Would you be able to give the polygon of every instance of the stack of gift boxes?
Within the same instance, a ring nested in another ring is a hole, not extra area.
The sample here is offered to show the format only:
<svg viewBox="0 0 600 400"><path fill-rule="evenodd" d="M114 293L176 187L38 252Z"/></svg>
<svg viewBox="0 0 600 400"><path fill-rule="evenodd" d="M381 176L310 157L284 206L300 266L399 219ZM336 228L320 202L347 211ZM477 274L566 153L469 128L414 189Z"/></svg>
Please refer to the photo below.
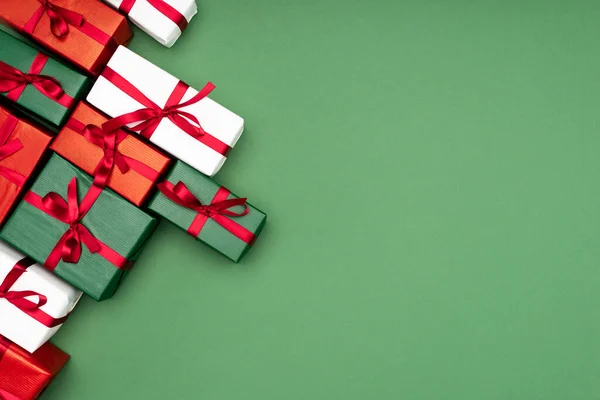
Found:
<svg viewBox="0 0 600 400"><path fill-rule="evenodd" d="M207 97L215 87L210 83L196 90L125 47L132 35L127 18L166 47L172 46L197 11L195 0L105 0L107 5L95 0L2 0L0 19L20 33L20 37L0 31L0 250L0 399L25 400L37 398L70 357L48 342L72 313L83 293L98 301L111 298L157 226L157 216L168 220L237 263L250 248L266 223L266 215L210 178L220 170L244 130L244 119Z"/></svg>

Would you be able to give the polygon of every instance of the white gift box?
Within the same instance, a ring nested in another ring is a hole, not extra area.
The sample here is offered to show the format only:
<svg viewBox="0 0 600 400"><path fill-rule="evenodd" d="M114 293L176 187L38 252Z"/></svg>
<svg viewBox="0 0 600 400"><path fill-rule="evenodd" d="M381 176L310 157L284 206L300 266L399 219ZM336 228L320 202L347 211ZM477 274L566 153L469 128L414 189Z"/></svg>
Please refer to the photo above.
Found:
<svg viewBox="0 0 600 400"><path fill-rule="evenodd" d="M129 19L136 25L164 46L171 47L176 41L182 33L178 25L155 7L147 0L136 0L128 14ZM197 12L197 6L194 0L154 0L168 4L180 14L189 22ZM103 0L108 4L119 11L122 4L125 0Z"/></svg>
<svg viewBox="0 0 600 400"><path fill-rule="evenodd" d="M62 318L71 312L83 294L38 264L34 264L29 267L7 291L32 291L46 296L48 302L39 309L54 318ZM32 353L44 344L60 329L61 325L51 328L47 327L15 306L6 299L0 298L0 334ZM0 240L0 283L2 283L8 274L19 260L23 259L24 255L15 250ZM25 298L33 302L37 302L37 296Z"/></svg>
<svg viewBox="0 0 600 400"><path fill-rule="evenodd" d="M119 47L108 63L108 67L120 75L139 90L149 99L157 105L163 108L179 81L178 79L123 46ZM218 172L227 157L204 144L188 134L167 118L163 118L149 140L204 174L211 177ZM234 147L244 130L244 119L209 98L205 97L198 102L180 109L196 117L206 132L230 147ZM87 101L113 118L141 109L146 108L101 75L96 82L87 97ZM199 92L191 87L185 92L180 104L195 96ZM136 126L135 122L128 126Z"/></svg>

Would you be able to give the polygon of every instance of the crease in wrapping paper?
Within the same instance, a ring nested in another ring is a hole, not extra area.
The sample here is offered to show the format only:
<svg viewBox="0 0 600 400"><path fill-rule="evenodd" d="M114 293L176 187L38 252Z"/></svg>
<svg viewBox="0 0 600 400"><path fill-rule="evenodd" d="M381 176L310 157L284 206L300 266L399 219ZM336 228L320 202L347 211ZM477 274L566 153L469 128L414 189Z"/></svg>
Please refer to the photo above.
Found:
<svg viewBox="0 0 600 400"><path fill-rule="evenodd" d="M40 159L51 141L51 137L47 135L35 127L20 119L8 140L19 139L24 147L12 155L0 161L0 166L13 170L27 177L31 175ZM3 222L15 201L23 189L0 175L0 223ZM5 123L11 114L0 106L0 127Z"/></svg>
<svg viewBox="0 0 600 400"><path fill-rule="evenodd" d="M81 222L97 239L127 259L132 259L138 254L156 226L156 220L109 189L104 189ZM5 240L40 263L43 264L64 233L68 229L68 225L56 219L24 201L22 201L8 220L0 235ZM80 260L76 265L60 261L54 273L98 301L111 297L115 292L124 272L98 254L91 254L84 244ZM79 203L93 182L91 177L54 153L31 188L32 192L42 197L51 192L56 192L66 200L68 183L73 177L77 178Z"/></svg>
<svg viewBox="0 0 600 400"><path fill-rule="evenodd" d="M197 238L211 247L237 262L248 252L251 246L235 236L211 218L209 218ZM210 204L217 191L221 186L212 180L180 161L177 161L165 180L175 184L181 180L195 196L199 199L201 203L206 205ZM149 204L149 209L155 212L186 231L196 216L197 212L178 205L159 192L158 192ZM234 221L258 236L264 227L267 215L247 202L250 210L248 214L244 216L230 218ZM240 212L245 209L241 206L231 207L232 212ZM239 198L234 193L227 198Z"/></svg>
<svg viewBox="0 0 600 400"><path fill-rule="evenodd" d="M44 14L39 21L32 35L37 41L88 71L94 74L98 74L103 66L108 60L118 45L127 43L132 35L125 17L109 7L95 0L52 0L52 3L83 15L85 22L91 24L105 33L112 38L112 42L105 46L84 33L76 27L69 25L69 32L67 38L57 38L52 34L49 15ZM17 29L22 32L27 23L42 4L37 0L2 0L2 8L0 8L0 16Z"/></svg>
<svg viewBox="0 0 600 400"><path fill-rule="evenodd" d="M52 99L43 94L31 85L27 85L15 103L55 126L61 125L66 119L70 110ZM89 78L51 57L46 62L40 74L54 77L59 83L64 92L76 101L82 97L90 85ZM25 73L29 71L32 63L39 51L31 46L5 32L0 32L0 60ZM1 95L7 96L8 92Z"/></svg>
<svg viewBox="0 0 600 400"><path fill-rule="evenodd" d="M51 382L66 364L69 360L69 356L57 347L48 342L31 355L24 350L0 336L0 390L3 390L23 400L36 399L39 395Z"/></svg>
<svg viewBox="0 0 600 400"><path fill-rule="evenodd" d="M102 149L89 141L79 133L65 126L53 142L51 148L65 158L91 175L105 154ZM136 205L141 205L153 188L157 179L153 180L147 178L132 168L123 174L115 164L112 170L108 183L109 187ZM131 134L127 133L127 137L117 146L117 150L122 154L142 162L157 172L159 176L163 175L171 160L161 153ZM100 126L109 119L85 103L81 103L70 117L86 125L91 124Z"/></svg>

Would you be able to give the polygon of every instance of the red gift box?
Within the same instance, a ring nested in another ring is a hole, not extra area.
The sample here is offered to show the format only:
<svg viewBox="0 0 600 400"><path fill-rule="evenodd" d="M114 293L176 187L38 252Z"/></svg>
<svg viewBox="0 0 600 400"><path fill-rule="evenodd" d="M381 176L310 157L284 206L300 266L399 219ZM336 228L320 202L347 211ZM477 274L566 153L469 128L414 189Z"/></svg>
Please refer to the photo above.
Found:
<svg viewBox="0 0 600 400"><path fill-rule="evenodd" d="M107 6L96 0L1 0L0 18L5 20L16 29L22 33L28 35L38 42L92 74L97 76L106 64L118 46L126 43L132 38L132 33L124 16Z"/></svg>
<svg viewBox="0 0 600 400"><path fill-rule="evenodd" d="M32 400L37 399L44 389L48 386L69 360L70 356L55 346L48 342L32 354L27 352L0 335L0 399L7 400Z"/></svg>
<svg viewBox="0 0 600 400"><path fill-rule="evenodd" d="M0 224L3 222L22 189L26 181L33 171L51 141L51 137L37 128L13 115L4 108L0 107Z"/></svg>

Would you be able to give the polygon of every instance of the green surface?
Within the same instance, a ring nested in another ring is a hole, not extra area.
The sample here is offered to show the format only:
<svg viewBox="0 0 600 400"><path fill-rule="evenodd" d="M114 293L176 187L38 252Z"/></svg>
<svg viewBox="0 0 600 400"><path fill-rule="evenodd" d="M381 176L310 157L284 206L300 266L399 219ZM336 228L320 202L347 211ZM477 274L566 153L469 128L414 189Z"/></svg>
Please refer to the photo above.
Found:
<svg viewBox="0 0 600 400"><path fill-rule="evenodd" d="M71 110L43 94L32 85L27 85L16 102L20 108L35 118L39 118L54 128L58 128L65 122ZM57 61L51 57L46 62L40 74L53 77L57 80L66 94L76 99L80 99L90 87L89 80L86 76ZM32 63L39 51L8 33L0 31L0 60L24 73L28 73ZM1 93L5 97L9 93Z"/></svg>
<svg viewBox="0 0 600 400"><path fill-rule="evenodd" d="M239 238L213 219L208 217L197 238L234 261L238 262L253 247ZM181 161L177 161L164 179L175 185L180 182L184 183L190 192L204 205L210 205L221 186L220 184L190 167ZM161 217L173 223L180 228L187 231L194 221L198 214L195 210L183 207L168 198L158 190L154 197L148 204L148 208ZM229 218L240 226L253 233L257 241L266 223L267 216L247 201L248 211L246 215ZM242 206L236 206L229 209L229 211L241 214L246 209ZM228 199L240 198L234 193L229 193Z"/></svg>
<svg viewBox="0 0 600 400"><path fill-rule="evenodd" d="M135 260L150 234L155 230L156 220L119 196L109 189L104 189L82 220L82 224L100 241L128 260ZM43 264L57 244L69 226L23 200L17 207L0 233L0 237L37 261ZM76 264L60 261L53 272L98 301L110 298L114 293L124 274L124 270L118 268L100 255L90 253L86 246L82 246L81 258ZM42 197L51 192L58 193L63 199L67 199L67 188L73 177L77 178L79 205L92 183L92 178L59 156L53 155L32 186L31 191Z"/></svg>
<svg viewBox="0 0 600 400"><path fill-rule="evenodd" d="M173 49L165 49L137 30L131 48L198 88L209 78L218 86L212 97L246 119L246 131L216 180L249 198L269 215L269 221L254 249L237 266L170 224L162 224L115 298L99 305L86 298L54 340L74 358L42 400L170 399L251 400L358 400L373 399L440 400L591 400L600 397L599 239L600 57L600 2L587 0L477 1L302 1L199 1L199 14Z"/></svg>

